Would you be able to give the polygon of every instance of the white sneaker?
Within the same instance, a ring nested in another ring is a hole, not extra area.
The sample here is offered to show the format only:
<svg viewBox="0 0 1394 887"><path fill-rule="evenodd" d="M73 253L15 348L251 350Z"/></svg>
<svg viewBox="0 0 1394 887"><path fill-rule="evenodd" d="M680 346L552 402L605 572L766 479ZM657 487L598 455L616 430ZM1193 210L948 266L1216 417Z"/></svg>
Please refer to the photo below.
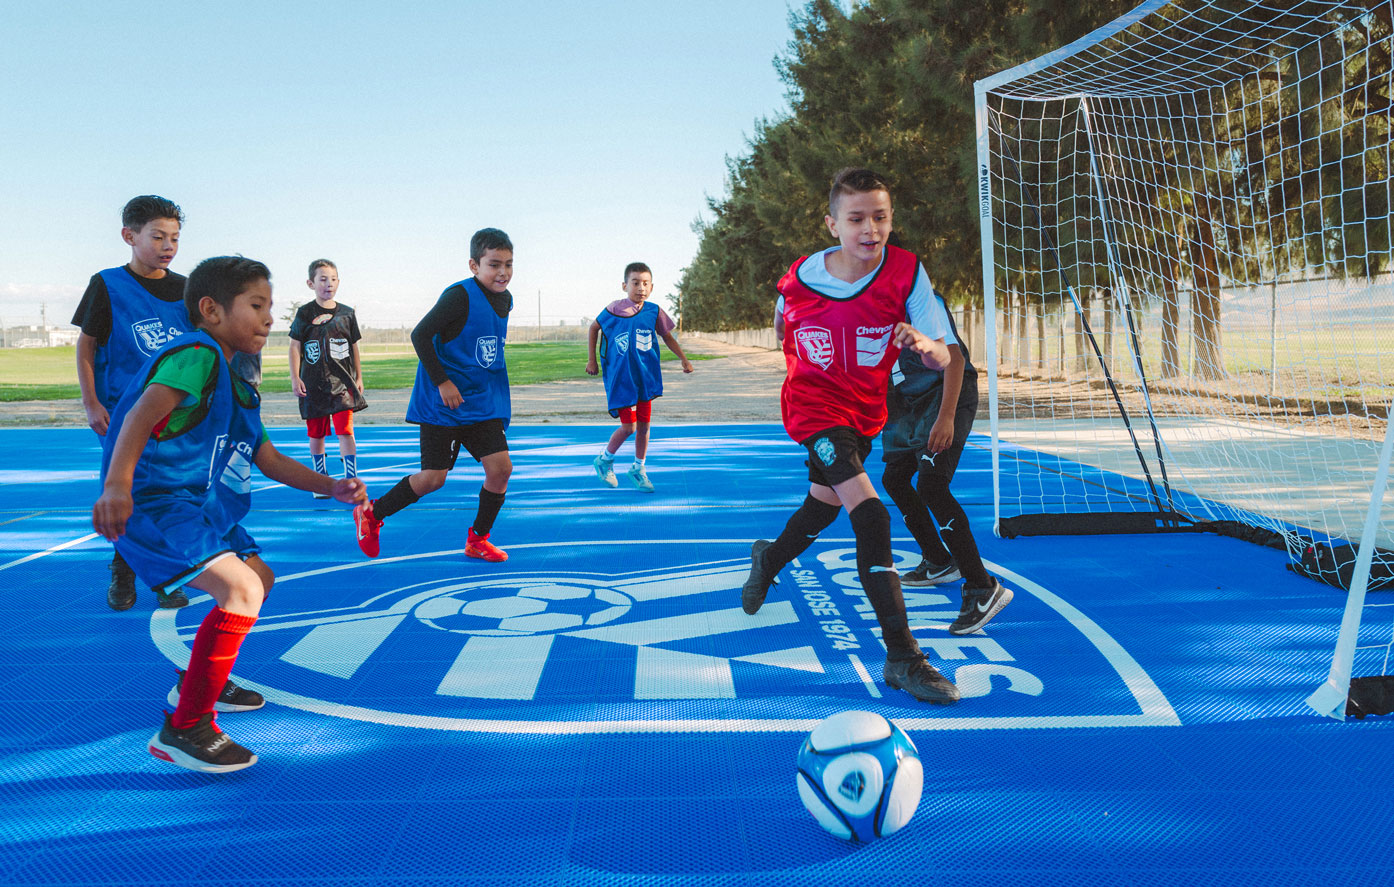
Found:
<svg viewBox="0 0 1394 887"><path fill-rule="evenodd" d="M650 493L654 492L654 487L647 477L644 467L638 463L634 463L628 471L628 476L638 491L646 493Z"/></svg>
<svg viewBox="0 0 1394 887"><path fill-rule="evenodd" d="M603 454L596 457L593 462L593 466L597 475L602 483L612 488L617 487L618 481L613 469L613 458L607 459Z"/></svg>

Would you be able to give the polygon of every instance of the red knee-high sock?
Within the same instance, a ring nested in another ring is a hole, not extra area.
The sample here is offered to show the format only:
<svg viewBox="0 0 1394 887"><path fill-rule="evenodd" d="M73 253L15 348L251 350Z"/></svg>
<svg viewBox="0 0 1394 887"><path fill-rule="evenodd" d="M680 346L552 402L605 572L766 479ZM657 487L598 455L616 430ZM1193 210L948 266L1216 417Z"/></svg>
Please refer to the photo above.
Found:
<svg viewBox="0 0 1394 887"><path fill-rule="evenodd" d="M179 703L170 719L175 729L185 729L193 725L204 715L211 712L231 672L244 638L258 617L236 614L216 606L202 622L194 640L189 664L181 686Z"/></svg>

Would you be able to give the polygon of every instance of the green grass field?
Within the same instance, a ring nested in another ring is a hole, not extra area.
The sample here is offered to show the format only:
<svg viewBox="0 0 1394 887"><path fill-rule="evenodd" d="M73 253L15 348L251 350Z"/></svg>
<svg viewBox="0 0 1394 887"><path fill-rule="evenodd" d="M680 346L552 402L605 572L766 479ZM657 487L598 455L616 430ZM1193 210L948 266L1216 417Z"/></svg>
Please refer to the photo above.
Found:
<svg viewBox="0 0 1394 887"><path fill-rule="evenodd" d="M76 381L75 348L67 347L0 350L0 402L76 398L80 396ZM585 378L586 343L530 343L507 346L507 356L510 384L517 385ZM410 345L371 345L362 349L366 389L410 388L414 381L418 361ZM281 350L263 353L263 390L274 393L290 391L287 354ZM693 361L711 359L715 356L689 353ZM665 349L661 352L665 360L677 359Z"/></svg>

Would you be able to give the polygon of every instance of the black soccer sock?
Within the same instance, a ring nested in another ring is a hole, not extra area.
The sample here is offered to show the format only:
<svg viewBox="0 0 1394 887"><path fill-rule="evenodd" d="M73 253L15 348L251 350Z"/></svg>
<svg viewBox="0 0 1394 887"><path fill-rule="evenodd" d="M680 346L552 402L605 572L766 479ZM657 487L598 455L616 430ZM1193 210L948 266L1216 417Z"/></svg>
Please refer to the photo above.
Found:
<svg viewBox="0 0 1394 887"><path fill-rule="evenodd" d="M479 501L477 513L472 528L477 536L488 536L506 497L506 493L496 493L485 488L481 487L479 494Z"/></svg>
<svg viewBox="0 0 1394 887"><path fill-rule="evenodd" d="M889 462L882 476L882 485L903 516L904 523L916 541L924 558L937 567L947 565L951 556L940 538L938 530L925 503L916 492L912 483L917 467L917 460L912 453Z"/></svg>
<svg viewBox="0 0 1394 887"><path fill-rule="evenodd" d="M889 660L903 660L919 655L920 648L910 629L899 577L894 568L890 539L890 514L878 498L869 498L848 513L856 540L856 552L859 578L881 628Z"/></svg>
<svg viewBox="0 0 1394 887"><path fill-rule="evenodd" d="M958 566L968 587L981 588L989 586L992 582L983 563L966 514L951 492L947 483L942 477L922 472L919 479L918 496L932 513L940 528L939 535Z"/></svg>
<svg viewBox="0 0 1394 887"><path fill-rule="evenodd" d="M771 575L776 574L808 548L817 539L818 535L834 521L840 512L840 506L825 503L808 494L801 506L789 519L780 535L764 551L763 564Z"/></svg>
<svg viewBox="0 0 1394 887"><path fill-rule="evenodd" d="M410 486L410 477L404 477L381 498L374 501L372 509L374 517L378 520L383 520L387 517L419 501L419 497Z"/></svg>

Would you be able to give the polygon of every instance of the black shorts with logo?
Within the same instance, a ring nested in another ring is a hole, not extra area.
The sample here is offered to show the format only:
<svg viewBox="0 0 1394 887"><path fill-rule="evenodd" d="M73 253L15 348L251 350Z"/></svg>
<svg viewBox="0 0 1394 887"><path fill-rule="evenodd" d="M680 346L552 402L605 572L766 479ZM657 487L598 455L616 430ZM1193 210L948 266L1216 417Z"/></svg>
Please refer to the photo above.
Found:
<svg viewBox="0 0 1394 887"><path fill-rule="evenodd" d="M421 470L451 470L455 465L459 452L462 447L478 462L487 456L508 450L502 418L494 418L470 425L456 426L442 426L424 423L419 425Z"/></svg>
<svg viewBox="0 0 1394 887"><path fill-rule="evenodd" d="M809 451L809 458L806 462L809 469L808 478L813 483L831 487L864 473L864 462L871 452L874 438L862 435L849 426L835 426L814 434L800 443Z"/></svg>

